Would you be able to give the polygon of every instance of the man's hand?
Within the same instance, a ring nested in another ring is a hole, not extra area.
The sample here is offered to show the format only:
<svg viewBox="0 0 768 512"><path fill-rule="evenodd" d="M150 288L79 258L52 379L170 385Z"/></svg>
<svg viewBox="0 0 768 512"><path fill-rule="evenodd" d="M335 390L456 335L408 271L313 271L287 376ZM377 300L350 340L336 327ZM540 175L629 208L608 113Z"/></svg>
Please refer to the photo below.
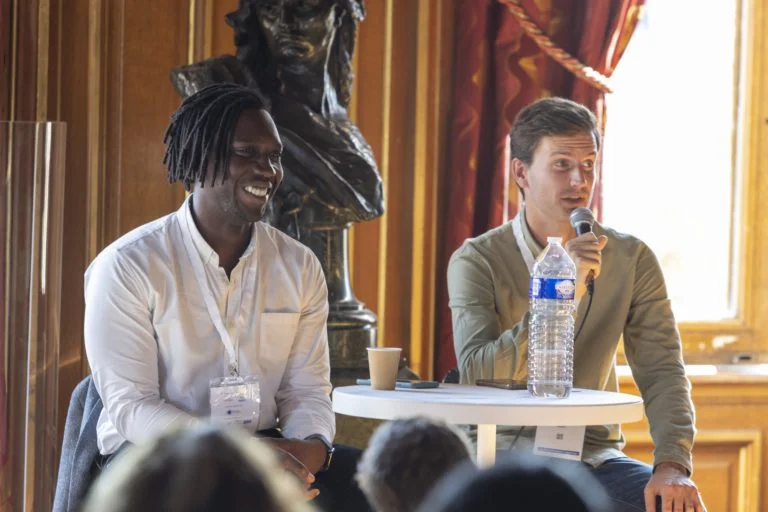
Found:
<svg viewBox="0 0 768 512"><path fill-rule="evenodd" d="M327 454L327 448L321 441L316 439L306 440L275 438L262 439L264 442L288 452L313 474L317 473L322 467L325 461Z"/></svg>
<svg viewBox="0 0 768 512"><path fill-rule="evenodd" d="M303 464L289 452L276 446L272 446L278 458L279 463L285 471L292 473L299 481L303 489L305 489L305 497L308 501L312 500L318 496L320 491L317 489L309 489L310 486L315 480L313 473L309 471L307 467Z"/></svg>
<svg viewBox="0 0 768 512"><path fill-rule="evenodd" d="M645 488L644 492L646 512L656 512L656 496L660 496L662 505L661 512L707 512L695 483L687 475L685 469L673 462L662 462L656 466L654 473Z"/></svg>
<svg viewBox="0 0 768 512"><path fill-rule="evenodd" d="M606 245L608 240L606 236L602 235L598 238L594 233L589 232L568 241L565 246L567 252L576 265L577 272L575 298L578 302L587 290L587 279L590 273L593 272L593 278L596 280L600 273L601 263L601 252Z"/></svg>

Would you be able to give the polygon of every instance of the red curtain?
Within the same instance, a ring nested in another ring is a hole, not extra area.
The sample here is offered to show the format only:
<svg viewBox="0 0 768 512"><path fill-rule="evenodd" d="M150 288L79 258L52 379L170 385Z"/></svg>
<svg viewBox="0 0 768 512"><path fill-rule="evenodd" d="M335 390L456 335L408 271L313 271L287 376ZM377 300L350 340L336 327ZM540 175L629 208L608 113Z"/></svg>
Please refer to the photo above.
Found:
<svg viewBox="0 0 768 512"><path fill-rule="evenodd" d="M541 97L562 96L583 103L595 111L602 125L604 117L603 92L577 77L543 52L501 0L458 0L457 9L454 74L454 93L452 105L450 151L445 219L437 306L438 334L436 353L436 378L442 378L449 369L456 367L445 277L448 259L464 240L499 225L515 215L518 207L518 190L509 173L509 150L508 137L512 121L522 108ZM619 60L637 23L644 0L518 0L518 4L535 24L559 47L606 76L610 76ZM599 212L601 193L598 182L594 206Z"/></svg>

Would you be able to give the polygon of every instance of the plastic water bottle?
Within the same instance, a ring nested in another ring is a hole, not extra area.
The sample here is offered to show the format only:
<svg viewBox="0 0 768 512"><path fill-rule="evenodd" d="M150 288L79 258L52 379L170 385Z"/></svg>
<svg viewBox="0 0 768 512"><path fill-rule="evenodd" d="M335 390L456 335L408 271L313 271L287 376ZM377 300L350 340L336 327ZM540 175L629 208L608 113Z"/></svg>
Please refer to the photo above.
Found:
<svg viewBox="0 0 768 512"><path fill-rule="evenodd" d="M573 356L576 266L562 246L562 239L558 237L549 237L547 246L535 263L530 281L529 297L530 301L530 313L528 351L528 390L534 397L551 397L564 398L569 396L573 383Z"/></svg>

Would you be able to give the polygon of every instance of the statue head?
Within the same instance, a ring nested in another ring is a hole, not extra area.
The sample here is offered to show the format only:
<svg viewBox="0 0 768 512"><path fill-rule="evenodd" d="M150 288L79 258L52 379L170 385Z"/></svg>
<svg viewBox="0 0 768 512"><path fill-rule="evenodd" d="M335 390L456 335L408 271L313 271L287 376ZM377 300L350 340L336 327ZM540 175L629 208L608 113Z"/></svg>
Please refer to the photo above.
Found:
<svg viewBox="0 0 768 512"><path fill-rule="evenodd" d="M253 75L263 91L271 96L278 89L277 66L313 68L312 64L328 58L328 72L340 104L345 107L349 104L352 78L352 57L358 23L363 19L365 14L363 0L240 0L239 9L227 15L227 21L234 29L238 57Z"/></svg>

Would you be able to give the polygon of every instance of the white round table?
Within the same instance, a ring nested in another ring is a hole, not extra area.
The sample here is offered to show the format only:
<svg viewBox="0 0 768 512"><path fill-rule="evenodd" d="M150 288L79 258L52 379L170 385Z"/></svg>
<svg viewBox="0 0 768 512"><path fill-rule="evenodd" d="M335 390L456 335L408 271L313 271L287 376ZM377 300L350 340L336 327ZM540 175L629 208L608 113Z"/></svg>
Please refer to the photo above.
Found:
<svg viewBox="0 0 768 512"><path fill-rule="evenodd" d="M484 466L493 464L496 458L496 425L541 426L580 426L628 423L642 420L644 408L641 397L627 394L583 389L573 389L569 397L564 399L545 399L532 397L527 390L510 390L468 385L441 384L437 389L399 389L388 391L374 390L367 386L349 386L334 388L333 393L333 410L338 413L358 417L388 420L422 415L441 419L452 424L478 424L477 449L478 464Z"/></svg>

